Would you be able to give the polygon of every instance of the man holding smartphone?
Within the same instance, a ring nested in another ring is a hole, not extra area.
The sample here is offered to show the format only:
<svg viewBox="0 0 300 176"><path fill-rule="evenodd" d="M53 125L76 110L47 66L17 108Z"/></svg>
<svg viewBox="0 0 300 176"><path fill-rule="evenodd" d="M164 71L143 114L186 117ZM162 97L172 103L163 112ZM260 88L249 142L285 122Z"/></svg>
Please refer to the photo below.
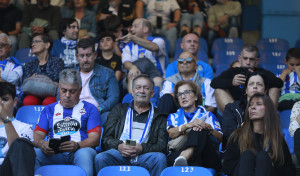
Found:
<svg viewBox="0 0 300 176"><path fill-rule="evenodd" d="M101 132L100 121L100 115L98 109L92 104L85 101L81 101L79 98L82 87L81 79L79 71L67 69L60 72L59 88L58 86L60 101L49 105L42 110L39 120L34 132L34 144L36 148L36 156L35 170L44 165L63 164L73 164L79 166L85 170L87 176L93 176L94 171L93 168L93 163L96 152L94 148L99 145ZM66 135L70 135L69 139L62 143L58 142L58 152L49 146L49 141L44 140L47 135L50 138L61 138L63 141Z"/></svg>
<svg viewBox="0 0 300 176"><path fill-rule="evenodd" d="M144 167L149 171L152 176L158 176L166 166L166 158L165 154L167 149L168 134L166 130L166 122L167 114L162 114L150 103L150 99L154 92L153 88L154 84L149 76L141 74L134 79L132 88L133 90L133 101L129 104L126 103L115 106L108 116L102 142L102 148L104 152L98 154L95 158L95 166L97 174L103 167L117 165L131 165Z"/></svg>

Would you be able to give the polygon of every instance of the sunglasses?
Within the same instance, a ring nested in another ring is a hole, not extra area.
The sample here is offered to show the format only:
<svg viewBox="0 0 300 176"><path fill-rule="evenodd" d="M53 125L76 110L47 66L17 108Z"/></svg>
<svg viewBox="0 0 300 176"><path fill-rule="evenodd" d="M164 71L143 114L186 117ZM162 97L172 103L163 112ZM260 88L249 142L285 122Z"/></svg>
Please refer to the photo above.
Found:
<svg viewBox="0 0 300 176"><path fill-rule="evenodd" d="M188 64L189 63L193 62L193 58L179 58L178 61L178 63L182 64L182 62L183 64L185 60Z"/></svg>

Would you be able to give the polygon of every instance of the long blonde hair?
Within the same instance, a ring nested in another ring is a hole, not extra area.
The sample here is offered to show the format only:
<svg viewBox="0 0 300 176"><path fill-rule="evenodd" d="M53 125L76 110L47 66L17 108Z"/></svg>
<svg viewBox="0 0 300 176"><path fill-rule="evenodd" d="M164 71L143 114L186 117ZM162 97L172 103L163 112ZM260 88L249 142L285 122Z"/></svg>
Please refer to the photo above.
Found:
<svg viewBox="0 0 300 176"><path fill-rule="evenodd" d="M263 137L263 150L267 151L273 163L278 163L279 165L283 165L284 161L283 148L282 143L283 137L281 132L280 123L280 119L272 101L269 96L259 93L255 93L250 99L248 103L246 108L243 126L235 131L233 133L230 137L229 140L237 141L239 144L241 154L242 153L247 150L251 150L255 153L257 152L254 148L255 134L253 130L253 123L249 116L249 110L250 102L255 98L262 98L265 108L265 114L263 118L263 124L264 128Z"/></svg>

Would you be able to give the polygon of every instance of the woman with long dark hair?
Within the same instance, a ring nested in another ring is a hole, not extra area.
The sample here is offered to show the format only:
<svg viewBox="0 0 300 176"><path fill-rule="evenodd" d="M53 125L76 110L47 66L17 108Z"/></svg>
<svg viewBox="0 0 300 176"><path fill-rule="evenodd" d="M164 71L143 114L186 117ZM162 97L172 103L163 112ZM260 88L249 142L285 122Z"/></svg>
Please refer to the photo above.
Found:
<svg viewBox="0 0 300 176"><path fill-rule="evenodd" d="M246 110L242 127L233 132L233 133L229 139L226 150L224 155L223 170L227 175L240 176L271 176L295 175L295 169L294 169L290 153L287 145L281 133L280 123L280 119L272 101L266 94L256 93L249 99Z"/></svg>

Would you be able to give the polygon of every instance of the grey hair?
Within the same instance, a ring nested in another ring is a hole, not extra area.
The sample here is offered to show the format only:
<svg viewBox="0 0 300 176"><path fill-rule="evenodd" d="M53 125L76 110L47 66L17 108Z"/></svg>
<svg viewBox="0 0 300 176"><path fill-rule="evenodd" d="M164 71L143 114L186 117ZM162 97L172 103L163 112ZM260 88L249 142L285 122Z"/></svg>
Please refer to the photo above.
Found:
<svg viewBox="0 0 300 176"><path fill-rule="evenodd" d="M134 89L135 83L135 82L137 79L142 78L146 79L150 82L151 86L150 89L154 90L154 81L150 78L151 77L145 74L141 74L137 76L133 79L132 84L132 89Z"/></svg>
<svg viewBox="0 0 300 176"><path fill-rule="evenodd" d="M1 32L0 37L6 37L9 45L12 45L12 42L8 35L4 33L2 33Z"/></svg>
<svg viewBox="0 0 300 176"><path fill-rule="evenodd" d="M62 71L61 72L59 76L59 86L62 82L66 83L71 84L77 84L79 89L81 89L82 85L81 77L79 71L72 69L65 69Z"/></svg>

